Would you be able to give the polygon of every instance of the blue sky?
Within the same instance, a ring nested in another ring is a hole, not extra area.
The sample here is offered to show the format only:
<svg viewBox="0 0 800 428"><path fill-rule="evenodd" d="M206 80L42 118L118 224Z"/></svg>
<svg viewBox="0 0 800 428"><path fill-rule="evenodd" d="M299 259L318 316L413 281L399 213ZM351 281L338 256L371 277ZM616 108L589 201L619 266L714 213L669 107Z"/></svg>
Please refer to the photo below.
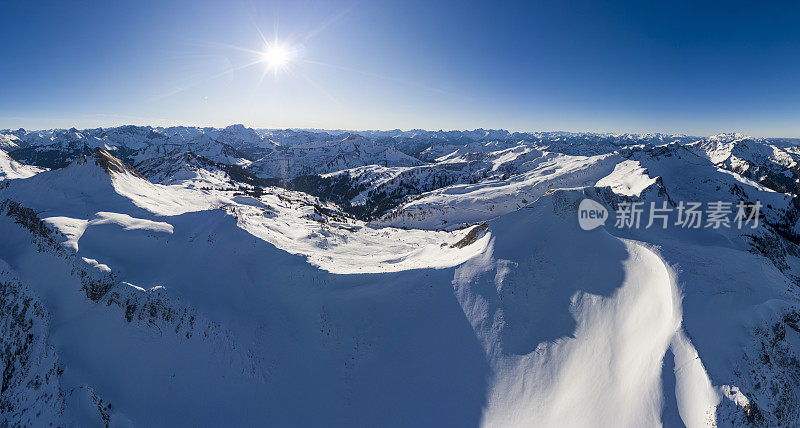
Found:
<svg viewBox="0 0 800 428"><path fill-rule="evenodd" d="M800 35L796 22L800 7L790 2L607 2L573 1L534 2L394 1L326 2L311 1L61 2L0 0L0 128L94 127L124 124L224 126L238 122L253 127L288 127L354 129L445 129L502 128L513 130L547 130L684 133L697 135L733 131L762 136L800 136ZM286 69L264 75L265 63L239 68L260 58L251 51L264 51L260 30L269 41L276 39L297 53Z"/></svg>

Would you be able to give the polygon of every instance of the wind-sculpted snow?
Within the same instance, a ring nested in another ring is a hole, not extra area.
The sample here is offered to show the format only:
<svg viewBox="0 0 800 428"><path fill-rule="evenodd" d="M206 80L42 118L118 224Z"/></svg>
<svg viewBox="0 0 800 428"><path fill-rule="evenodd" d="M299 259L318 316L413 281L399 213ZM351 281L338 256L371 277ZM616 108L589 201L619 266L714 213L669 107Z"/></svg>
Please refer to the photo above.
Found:
<svg viewBox="0 0 800 428"><path fill-rule="evenodd" d="M709 137L472 131L372 131L353 136L343 131L255 130L233 125L225 129L124 127L110 129L2 132L12 152L65 163L48 172L15 163L31 173L0 182L0 424L33 425L416 426L792 426L800 423L799 307L800 207L795 191L798 150L789 142L724 135ZM762 203L760 226L754 229L617 228L612 219L590 232L578 227L577 208L588 197L612 213L631 202L675 206L681 201Z"/></svg>
<svg viewBox="0 0 800 428"><path fill-rule="evenodd" d="M652 426L659 424L663 397L660 383L662 359L681 323L680 296L668 268L656 254L636 242L619 240L600 230L590 233L582 232L571 218L572 195L557 193L533 209L524 210L500 219L491 226L497 237L490 252L456 269L454 281L457 296L484 346L495 373L482 423L488 426ZM702 402L690 409L686 403L695 403L702 398L693 387L683 387L677 397L684 422L713 419L716 402ZM531 256L520 259L519 253Z"/></svg>
<svg viewBox="0 0 800 428"><path fill-rule="evenodd" d="M629 196L641 196L642 192L656 183L656 179L649 176L647 170L642 167L640 162L632 160L626 160L617 164L611 174L607 175L596 182L595 185L599 187L610 187L613 192L620 195Z"/></svg>

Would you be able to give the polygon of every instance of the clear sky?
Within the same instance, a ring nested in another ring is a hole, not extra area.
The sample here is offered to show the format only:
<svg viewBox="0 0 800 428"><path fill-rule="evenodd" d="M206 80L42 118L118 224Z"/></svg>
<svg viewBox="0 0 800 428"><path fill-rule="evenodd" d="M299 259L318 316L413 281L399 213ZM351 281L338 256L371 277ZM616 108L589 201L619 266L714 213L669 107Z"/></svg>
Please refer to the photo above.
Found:
<svg viewBox="0 0 800 428"><path fill-rule="evenodd" d="M125 124L226 126L237 122L253 127L288 127L354 129L477 129L672 132L701 135L732 131L761 136L800 136L800 2L605 1L499 2L463 1L224 1L0 1L0 128L96 127ZM249 66L266 49L260 31L269 42L277 41L292 54L284 68L272 70L266 61Z"/></svg>

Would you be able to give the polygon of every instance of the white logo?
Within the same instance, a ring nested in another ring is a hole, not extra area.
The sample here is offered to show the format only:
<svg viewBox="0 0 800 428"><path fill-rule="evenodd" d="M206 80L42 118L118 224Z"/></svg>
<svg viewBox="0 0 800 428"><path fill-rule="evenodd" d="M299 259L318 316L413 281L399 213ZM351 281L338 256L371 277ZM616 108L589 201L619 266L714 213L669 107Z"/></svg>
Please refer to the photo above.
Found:
<svg viewBox="0 0 800 428"><path fill-rule="evenodd" d="M584 230L592 230L600 226L604 225L608 217L608 211L603 205L591 199L583 199L580 203L578 210L578 218L579 226Z"/></svg>

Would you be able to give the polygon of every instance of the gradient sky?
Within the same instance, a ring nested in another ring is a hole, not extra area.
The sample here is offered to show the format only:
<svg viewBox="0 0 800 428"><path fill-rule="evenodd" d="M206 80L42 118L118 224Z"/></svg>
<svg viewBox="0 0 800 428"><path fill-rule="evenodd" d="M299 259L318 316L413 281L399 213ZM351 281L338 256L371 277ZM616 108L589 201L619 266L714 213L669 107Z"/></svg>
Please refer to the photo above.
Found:
<svg viewBox="0 0 800 428"><path fill-rule="evenodd" d="M95 1L0 1L0 128L98 127L124 124L225 126L236 122L259 128L291 127L347 129L448 129L501 128L520 131L547 130L635 132L671 132L701 135L735 131L757 136L800 136L800 2L646 2L555 1L551 2L393 1L320 2L316 1ZM270 40L275 36L301 53L287 70L263 76L264 64L238 69L257 58L247 50L264 50L259 30Z"/></svg>

